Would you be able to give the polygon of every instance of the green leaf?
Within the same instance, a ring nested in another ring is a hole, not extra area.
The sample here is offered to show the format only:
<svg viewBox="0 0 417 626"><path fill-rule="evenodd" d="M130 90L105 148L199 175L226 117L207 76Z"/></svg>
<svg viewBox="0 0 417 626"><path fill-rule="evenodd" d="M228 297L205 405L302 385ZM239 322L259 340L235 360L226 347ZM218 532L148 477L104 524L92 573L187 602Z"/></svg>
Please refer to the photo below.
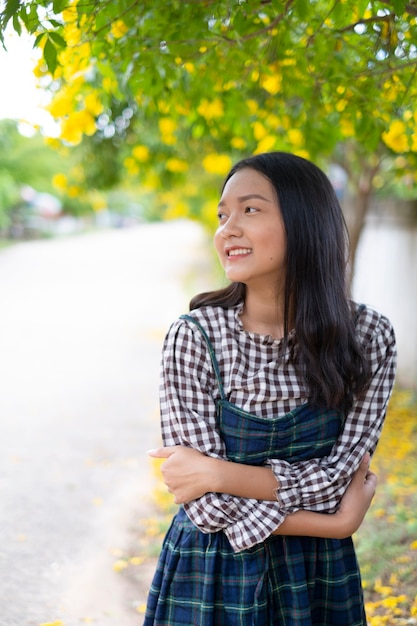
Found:
<svg viewBox="0 0 417 626"><path fill-rule="evenodd" d="M21 4L21 0L6 0L6 5L3 12L2 28L3 33L10 19L14 17L18 12Z"/></svg>
<svg viewBox="0 0 417 626"><path fill-rule="evenodd" d="M33 47L35 48L39 47L40 44L44 37L46 36L45 33L40 33L36 38L34 42Z"/></svg>
<svg viewBox="0 0 417 626"><path fill-rule="evenodd" d="M25 22L25 24L27 28L30 33L35 33L37 30L39 26L39 16L38 16L36 4L31 4L29 10L27 14L27 22Z"/></svg>
<svg viewBox="0 0 417 626"><path fill-rule="evenodd" d="M22 27L19 18L16 14L14 14L12 19L13 25L13 27L17 34L20 36L22 32Z"/></svg>
<svg viewBox="0 0 417 626"><path fill-rule="evenodd" d="M310 11L310 8L308 0L296 0L295 5L296 5L296 9L299 16L302 20L306 19Z"/></svg>
<svg viewBox="0 0 417 626"><path fill-rule="evenodd" d="M62 27L62 23L54 19L50 19L48 20L50 25L57 29L60 29Z"/></svg>
<svg viewBox="0 0 417 626"><path fill-rule="evenodd" d="M53 0L53 10L55 14L58 14L62 12L68 5L68 0Z"/></svg>
<svg viewBox="0 0 417 626"><path fill-rule="evenodd" d="M45 44L44 49L44 56L49 72L53 75L55 72L57 65L57 53L56 49L51 40L48 38Z"/></svg>
<svg viewBox="0 0 417 626"><path fill-rule="evenodd" d="M405 11L407 3L407 0L391 0L396 15L403 15Z"/></svg>
<svg viewBox="0 0 417 626"><path fill-rule="evenodd" d="M64 38L58 33L51 30L48 34L49 38L58 46L64 48L66 47L66 42Z"/></svg>
<svg viewBox="0 0 417 626"><path fill-rule="evenodd" d="M357 10L360 17L363 18L368 7L369 3L369 1L367 0L360 0L357 5Z"/></svg>

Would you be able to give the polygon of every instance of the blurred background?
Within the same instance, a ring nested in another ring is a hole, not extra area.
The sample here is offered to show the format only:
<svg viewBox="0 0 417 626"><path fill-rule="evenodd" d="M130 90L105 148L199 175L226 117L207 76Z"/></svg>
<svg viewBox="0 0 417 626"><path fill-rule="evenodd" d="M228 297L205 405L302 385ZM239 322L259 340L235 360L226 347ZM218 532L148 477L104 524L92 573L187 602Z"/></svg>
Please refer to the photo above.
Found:
<svg viewBox="0 0 417 626"><path fill-rule="evenodd" d="M172 505L161 487L157 468L151 466L145 452L159 443L158 380L161 344L171 320L187 309L190 296L223 282L211 245L219 188L232 163L246 155L271 150L289 150L314 161L328 173L342 204L350 234L350 273L353 298L379 309L392 320L398 337L399 363L396 389L375 464L381 479L378 498L358 536L370 625L412 623L416 619L417 481L416 459L417 321L417 7L404 1L341 2L313 1L195 2L144 2L80 3L75 0L0 2L0 290L0 366L2 389L0 396L0 598L3 626L95 624L125 626L140 623L149 579Z"/></svg>

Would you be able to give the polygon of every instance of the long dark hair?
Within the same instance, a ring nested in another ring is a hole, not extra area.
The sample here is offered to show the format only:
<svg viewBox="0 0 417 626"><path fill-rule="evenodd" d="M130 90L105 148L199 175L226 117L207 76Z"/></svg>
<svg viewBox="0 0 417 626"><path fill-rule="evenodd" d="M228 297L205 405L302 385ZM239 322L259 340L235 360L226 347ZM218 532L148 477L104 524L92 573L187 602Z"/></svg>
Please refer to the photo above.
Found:
<svg viewBox="0 0 417 626"><path fill-rule="evenodd" d="M329 180L322 170L309 161L293 154L282 152L271 152L250 157L235 164L224 181L223 189L228 180L237 172L245 168L252 168L268 178L276 192L286 232L287 242L286 275L284 309L284 340L288 340L290 312L293 312L296 342L293 354L294 361L301 369L309 388L310 402L315 405L347 411L352 405L353 399L364 387L368 380L368 365L356 338L353 306L349 299L346 279L348 238L346 226L338 199ZM246 289L243 283L233 283L222 289L197 295L190 301L190 309L208 305L229 308L244 300Z"/></svg>

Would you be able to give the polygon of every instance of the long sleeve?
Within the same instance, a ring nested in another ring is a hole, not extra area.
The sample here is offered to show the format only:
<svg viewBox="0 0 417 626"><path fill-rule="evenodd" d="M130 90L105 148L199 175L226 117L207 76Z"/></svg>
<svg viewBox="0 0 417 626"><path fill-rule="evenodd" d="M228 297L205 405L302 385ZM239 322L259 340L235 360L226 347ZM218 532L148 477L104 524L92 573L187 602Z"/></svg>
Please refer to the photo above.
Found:
<svg viewBox="0 0 417 626"><path fill-rule="evenodd" d="M217 386L208 350L200 332L182 321L173 324L165 340L162 355L160 399L162 434L163 442L165 446L183 445L192 447L210 456L226 459L226 451L216 426L216 403ZM183 506L191 521L203 532L208 533L224 530L234 550L238 551L249 547L266 539L285 518L284 511L273 503L261 502L257 500L239 498L226 494L208 493L198 499Z"/></svg>
<svg viewBox="0 0 417 626"><path fill-rule="evenodd" d="M372 372L368 388L356 402L351 412L346 418L341 432L329 455L323 458L291 463L277 458L270 459L268 463L280 483L279 498L276 502L240 498L226 494L208 493L183 507L191 520L204 534L224 530L235 552L246 549L266 539L282 522L288 514L300 509L331 512L336 510L339 501L366 451L373 453L378 442L395 376L396 354L394 331L388 320L367 307L358 319L357 332ZM169 330L163 347L160 398L162 435L164 446L183 445L192 447L210 456L226 459L226 451L217 426L216 403L220 396L209 352L200 330L184 320L177 320ZM282 350L280 343L269 338L253 336L242 329L235 311L225 311L208 307L206 311L197 313L210 333L221 367L226 390L229 400L250 412L265 417L284 414L306 402L307 398L303 381Z"/></svg>
<svg viewBox="0 0 417 626"><path fill-rule="evenodd" d="M358 330L371 371L371 378L367 389L357 401L345 420L343 429L331 452L327 457L301 462L289 463L273 458L268 462L280 483L279 500L287 512L303 509L332 512L337 506L352 476L366 452L373 454L380 436L394 382L396 366L396 349L394 332L389 320L369 309L365 309L361 323Z"/></svg>

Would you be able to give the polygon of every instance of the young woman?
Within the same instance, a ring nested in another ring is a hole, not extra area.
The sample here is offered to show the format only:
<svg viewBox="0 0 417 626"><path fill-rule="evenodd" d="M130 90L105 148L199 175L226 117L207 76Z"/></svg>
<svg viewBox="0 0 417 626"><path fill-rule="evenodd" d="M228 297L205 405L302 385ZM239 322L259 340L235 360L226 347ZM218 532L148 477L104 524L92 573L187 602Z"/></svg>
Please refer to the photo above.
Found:
<svg viewBox="0 0 417 626"><path fill-rule="evenodd" d="M371 309L347 299L345 227L340 206L329 180L317 166L292 154L279 152L257 155L237 163L226 178L219 205L215 245L230 286L194 297L189 315L180 317L170 328L163 347L161 391L162 438L165 446L149 454L167 459L163 466L164 479L180 507L167 534L149 595L144 626L366 626L359 570L351 537L363 519L375 489L375 476L366 468L378 442L394 380L396 355L394 333L388 319Z"/></svg>

